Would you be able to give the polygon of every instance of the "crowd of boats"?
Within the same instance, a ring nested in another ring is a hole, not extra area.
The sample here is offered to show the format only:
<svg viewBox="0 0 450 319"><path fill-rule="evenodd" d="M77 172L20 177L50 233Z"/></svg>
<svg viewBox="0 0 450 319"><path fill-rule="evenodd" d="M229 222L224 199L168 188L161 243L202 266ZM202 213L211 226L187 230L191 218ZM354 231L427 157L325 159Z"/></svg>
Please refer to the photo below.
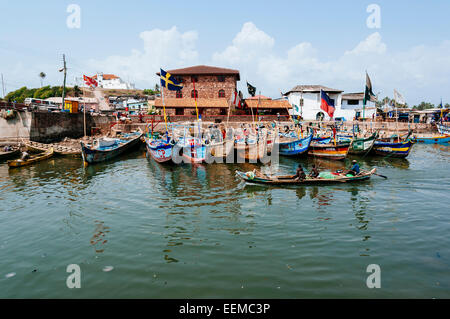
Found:
<svg viewBox="0 0 450 319"><path fill-rule="evenodd" d="M335 126L323 127L302 127L301 122L287 125L274 122L262 124L241 124L238 128L226 127L222 124L212 124L206 127L200 123L182 124L166 124L165 132L156 132L153 128L153 124L148 124L144 132L140 129L129 133L118 133L113 137L103 137L92 139L90 143L81 140L81 149L43 144L29 141L25 143L27 151L32 153L7 162L11 168L29 165L49 158L55 155L76 156L81 155L84 166L109 160L127 152L143 142L149 158L163 165L186 163L196 164L260 162L267 163L279 156L297 157L302 155L333 160L344 160L350 153L364 157L369 154L373 154L388 157L407 158L416 142L433 143L450 143L449 126L439 125L439 135L422 138L414 137L411 131L404 135L394 134L388 137L380 137L379 131L362 132L358 129L350 131ZM252 176L252 181L272 183L290 183L295 179L291 176L279 176L274 180L260 174ZM349 181L369 178L376 170L362 172L354 177L336 174L334 180ZM0 159L13 158L20 155L19 145L0 151ZM238 176L245 180L249 180L249 175L238 171Z"/></svg>

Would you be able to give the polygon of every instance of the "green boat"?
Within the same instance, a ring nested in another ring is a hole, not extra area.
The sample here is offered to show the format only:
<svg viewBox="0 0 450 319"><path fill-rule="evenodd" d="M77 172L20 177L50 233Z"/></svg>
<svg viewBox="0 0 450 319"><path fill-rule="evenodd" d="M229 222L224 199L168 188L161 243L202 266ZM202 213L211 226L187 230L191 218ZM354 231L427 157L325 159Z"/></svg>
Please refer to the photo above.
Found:
<svg viewBox="0 0 450 319"><path fill-rule="evenodd" d="M370 152L374 145L375 141L378 137L378 133L373 133L370 137L362 138L354 138L351 147L350 145L349 154L365 155Z"/></svg>

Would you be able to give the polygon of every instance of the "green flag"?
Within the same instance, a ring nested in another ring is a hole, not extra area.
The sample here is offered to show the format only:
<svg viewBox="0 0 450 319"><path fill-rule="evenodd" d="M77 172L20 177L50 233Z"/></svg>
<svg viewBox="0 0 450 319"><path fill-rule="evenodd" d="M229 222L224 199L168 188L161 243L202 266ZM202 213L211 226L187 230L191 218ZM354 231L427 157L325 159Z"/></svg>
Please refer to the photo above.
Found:
<svg viewBox="0 0 450 319"><path fill-rule="evenodd" d="M366 82L364 98L364 103L363 103L365 106L367 101L371 101L375 102L376 101L376 97L374 93L373 93L371 81L367 73L366 71Z"/></svg>

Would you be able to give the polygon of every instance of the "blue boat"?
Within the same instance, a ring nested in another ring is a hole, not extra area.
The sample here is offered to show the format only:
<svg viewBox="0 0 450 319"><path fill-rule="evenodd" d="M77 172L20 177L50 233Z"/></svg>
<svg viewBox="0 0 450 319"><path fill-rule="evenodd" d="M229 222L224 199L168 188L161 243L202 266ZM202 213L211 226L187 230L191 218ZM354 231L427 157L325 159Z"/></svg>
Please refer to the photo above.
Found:
<svg viewBox="0 0 450 319"><path fill-rule="evenodd" d="M450 135L437 135L439 136L423 137L415 137L415 140L420 143L431 144L446 144L450 143Z"/></svg>
<svg viewBox="0 0 450 319"><path fill-rule="evenodd" d="M413 144L412 140L408 138L407 140L403 141L398 141L376 140L372 149L375 154L380 155L399 158L406 158L409 154L411 150Z"/></svg>
<svg viewBox="0 0 450 319"><path fill-rule="evenodd" d="M155 138L155 137L145 138L147 154L148 152L154 160L159 163L171 163L172 157L173 143L168 136L166 139Z"/></svg>
<svg viewBox="0 0 450 319"><path fill-rule="evenodd" d="M287 141L282 141L282 139L279 143L279 152L281 155L290 156L295 156L308 153L307 152L309 147L312 140L312 134L310 134L310 135L304 138L297 138L291 139Z"/></svg>
<svg viewBox="0 0 450 319"><path fill-rule="evenodd" d="M85 165L106 161L118 156L138 145L141 141L141 137L144 134L140 131L132 133L124 134L119 138L101 138L97 139L91 144L86 144L81 142L82 153L82 157Z"/></svg>

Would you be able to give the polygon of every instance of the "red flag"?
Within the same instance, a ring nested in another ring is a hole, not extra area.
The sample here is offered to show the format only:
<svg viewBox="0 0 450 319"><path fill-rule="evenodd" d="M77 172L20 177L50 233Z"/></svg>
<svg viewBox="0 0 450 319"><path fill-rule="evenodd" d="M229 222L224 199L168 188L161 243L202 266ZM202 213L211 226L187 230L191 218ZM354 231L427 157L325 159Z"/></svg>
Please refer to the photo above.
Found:
<svg viewBox="0 0 450 319"><path fill-rule="evenodd" d="M83 78L86 84L87 85L91 87L97 87L98 85L97 81L94 79L85 75L83 75Z"/></svg>
<svg viewBox="0 0 450 319"><path fill-rule="evenodd" d="M329 116L331 118L332 118L335 110L334 101L332 101L328 95L322 90L321 91L321 103L320 108L326 112Z"/></svg>

